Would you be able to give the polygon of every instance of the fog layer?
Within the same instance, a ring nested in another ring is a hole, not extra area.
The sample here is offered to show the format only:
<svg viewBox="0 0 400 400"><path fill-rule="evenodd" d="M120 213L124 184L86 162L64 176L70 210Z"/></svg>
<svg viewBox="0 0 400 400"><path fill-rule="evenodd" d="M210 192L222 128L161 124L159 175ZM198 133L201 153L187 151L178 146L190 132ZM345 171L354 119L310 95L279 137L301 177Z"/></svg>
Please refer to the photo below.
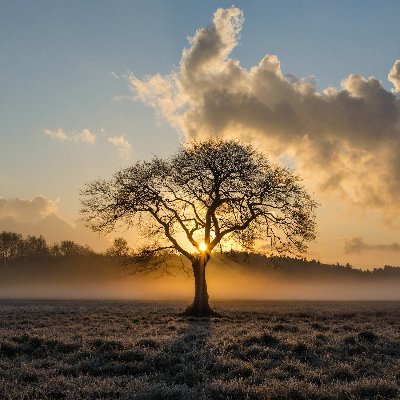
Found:
<svg viewBox="0 0 400 400"><path fill-rule="evenodd" d="M222 262L218 260L211 261L207 268L207 278L210 300L290 300L294 299L305 300L400 300L400 269L396 268L382 269L371 272L363 272L346 267L325 265L314 262L287 259L271 262L261 257L255 257L248 260ZM168 273L158 272L146 275L131 275L129 267L119 265L115 260L103 260L96 258L90 259L65 260L59 263L35 264L23 263L19 265L3 266L0 272L0 299L60 299L171 300L184 299L189 301L194 293L194 282L190 275L190 269L187 275L177 270Z"/></svg>

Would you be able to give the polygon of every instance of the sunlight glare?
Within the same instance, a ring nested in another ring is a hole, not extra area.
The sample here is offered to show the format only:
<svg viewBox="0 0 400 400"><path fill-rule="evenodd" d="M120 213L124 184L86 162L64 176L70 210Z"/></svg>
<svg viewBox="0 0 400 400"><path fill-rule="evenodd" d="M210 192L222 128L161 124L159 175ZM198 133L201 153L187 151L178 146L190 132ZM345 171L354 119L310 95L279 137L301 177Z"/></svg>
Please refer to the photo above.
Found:
<svg viewBox="0 0 400 400"><path fill-rule="evenodd" d="M206 243L202 242L199 244L199 248L201 252L205 252L207 250L207 246Z"/></svg>

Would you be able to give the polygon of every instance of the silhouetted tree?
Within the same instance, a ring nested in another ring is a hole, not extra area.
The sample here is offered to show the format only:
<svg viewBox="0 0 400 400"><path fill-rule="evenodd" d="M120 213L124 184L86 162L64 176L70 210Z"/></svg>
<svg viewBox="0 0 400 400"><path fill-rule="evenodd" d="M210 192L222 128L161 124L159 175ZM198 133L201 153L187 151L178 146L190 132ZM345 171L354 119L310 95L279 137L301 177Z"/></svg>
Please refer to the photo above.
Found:
<svg viewBox="0 0 400 400"><path fill-rule="evenodd" d="M112 247L106 250L106 255L108 256L121 257L126 257L130 254L130 249L128 245L126 240L123 238L115 238Z"/></svg>
<svg viewBox="0 0 400 400"><path fill-rule="evenodd" d="M55 244L51 247L50 251L53 256L60 257L88 256L94 255L96 253L88 246L83 246L74 242L70 240L65 240Z"/></svg>
<svg viewBox="0 0 400 400"><path fill-rule="evenodd" d="M28 236L24 241L23 239L22 250L23 256L32 258L33 257L44 257L50 255L50 250L43 236L35 237L37 236Z"/></svg>
<svg viewBox="0 0 400 400"><path fill-rule="evenodd" d="M21 256L22 252L23 240L22 235L16 233L4 231L0 233L0 259L5 266L9 261Z"/></svg>
<svg viewBox="0 0 400 400"><path fill-rule="evenodd" d="M150 161L138 162L132 166L117 172L111 180L98 180L88 184L82 194L82 212L94 230L111 232L119 221L137 227L146 239L146 244L136 252L134 259L137 263L138 268L152 268L160 264L166 255L181 254L191 261L195 282L195 294L193 303L185 310L188 315L209 315L214 313L209 305L205 273L207 264L213 251L217 248L222 251L233 247L244 250L271 250L280 253L300 253L306 250L305 242L315 238L315 221L314 211L316 204L301 185L299 178L287 169L270 163L266 156L250 145L233 140L194 141L180 148L177 153L167 159L154 158Z"/></svg>

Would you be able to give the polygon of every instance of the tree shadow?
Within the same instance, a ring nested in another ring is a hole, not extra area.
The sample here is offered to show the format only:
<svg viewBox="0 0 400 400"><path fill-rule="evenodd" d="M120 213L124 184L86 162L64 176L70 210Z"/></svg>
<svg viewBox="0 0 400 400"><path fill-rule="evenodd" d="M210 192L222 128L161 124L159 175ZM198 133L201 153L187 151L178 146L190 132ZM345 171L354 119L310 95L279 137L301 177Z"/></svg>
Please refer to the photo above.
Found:
<svg viewBox="0 0 400 400"><path fill-rule="evenodd" d="M204 394L204 390L211 381L212 371L218 361L214 351L212 342L210 340L214 326L213 318L194 318L190 317L184 319L182 324L178 330L176 338L165 347L163 352L161 361L163 365L162 372L166 381L172 385L182 385L197 392L202 391Z"/></svg>

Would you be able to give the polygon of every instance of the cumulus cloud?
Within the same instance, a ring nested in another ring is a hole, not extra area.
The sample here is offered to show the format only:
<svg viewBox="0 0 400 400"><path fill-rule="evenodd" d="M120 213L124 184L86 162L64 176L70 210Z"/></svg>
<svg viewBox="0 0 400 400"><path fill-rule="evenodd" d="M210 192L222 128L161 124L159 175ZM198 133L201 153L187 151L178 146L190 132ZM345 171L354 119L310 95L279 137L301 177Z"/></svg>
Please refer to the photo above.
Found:
<svg viewBox="0 0 400 400"><path fill-rule="evenodd" d="M74 224L69 223L59 215L57 206L58 202L47 198L43 196L37 196L29 200L17 198L13 199L7 199L0 196L0 231L9 231L19 233L23 235L43 235L49 243L64 240L71 240L83 244L88 244L97 250L103 250L109 246L109 242L106 238L101 238L85 227L83 223L78 221Z"/></svg>
<svg viewBox="0 0 400 400"><path fill-rule="evenodd" d="M267 55L256 65L248 70L243 68L237 60L231 58L232 51L237 45L243 21L243 13L238 9L233 7L228 9L218 9L210 26L197 30L188 48L183 51L178 71L165 76L159 74L141 79L131 74L128 78L136 99L152 107L173 126L187 137L220 136L233 136L249 139L257 139L276 157L291 156L298 167L321 192L334 192L360 206L381 210L385 218L393 223L400 210L398 199L400 195L400 99L384 88L378 78L350 75L342 81L340 89L329 87L321 92L316 90L314 79L302 79L283 73L277 55ZM397 60L388 77L398 92L400 82L400 61Z"/></svg>
<svg viewBox="0 0 400 400"><path fill-rule="evenodd" d="M388 76L388 80L393 83L394 89L392 90L395 94L396 93L400 92L400 60L396 60L393 66L390 71Z"/></svg>
<svg viewBox="0 0 400 400"><path fill-rule="evenodd" d="M132 148L131 144L127 141L123 135L119 136L113 136L108 138L108 142L112 144L117 148L119 156L124 159L128 159L130 156Z"/></svg>
<svg viewBox="0 0 400 400"><path fill-rule="evenodd" d="M61 129L56 130L44 129L44 133L49 136L63 141L81 142L89 144L93 144L96 139L96 135L86 128L85 128L80 131L67 134L66 132Z"/></svg>
<svg viewBox="0 0 400 400"><path fill-rule="evenodd" d="M386 253L387 252L393 252L400 253L400 243L395 242L388 244L371 244L365 243L363 239L359 237L349 239L345 241L345 254L361 253L367 251L377 251Z"/></svg>
<svg viewBox="0 0 400 400"><path fill-rule="evenodd" d="M57 212L57 202L53 201L42 196L37 196L30 200L18 199L20 198L10 199L0 198L0 220L6 218L12 218L18 222L35 222Z"/></svg>

